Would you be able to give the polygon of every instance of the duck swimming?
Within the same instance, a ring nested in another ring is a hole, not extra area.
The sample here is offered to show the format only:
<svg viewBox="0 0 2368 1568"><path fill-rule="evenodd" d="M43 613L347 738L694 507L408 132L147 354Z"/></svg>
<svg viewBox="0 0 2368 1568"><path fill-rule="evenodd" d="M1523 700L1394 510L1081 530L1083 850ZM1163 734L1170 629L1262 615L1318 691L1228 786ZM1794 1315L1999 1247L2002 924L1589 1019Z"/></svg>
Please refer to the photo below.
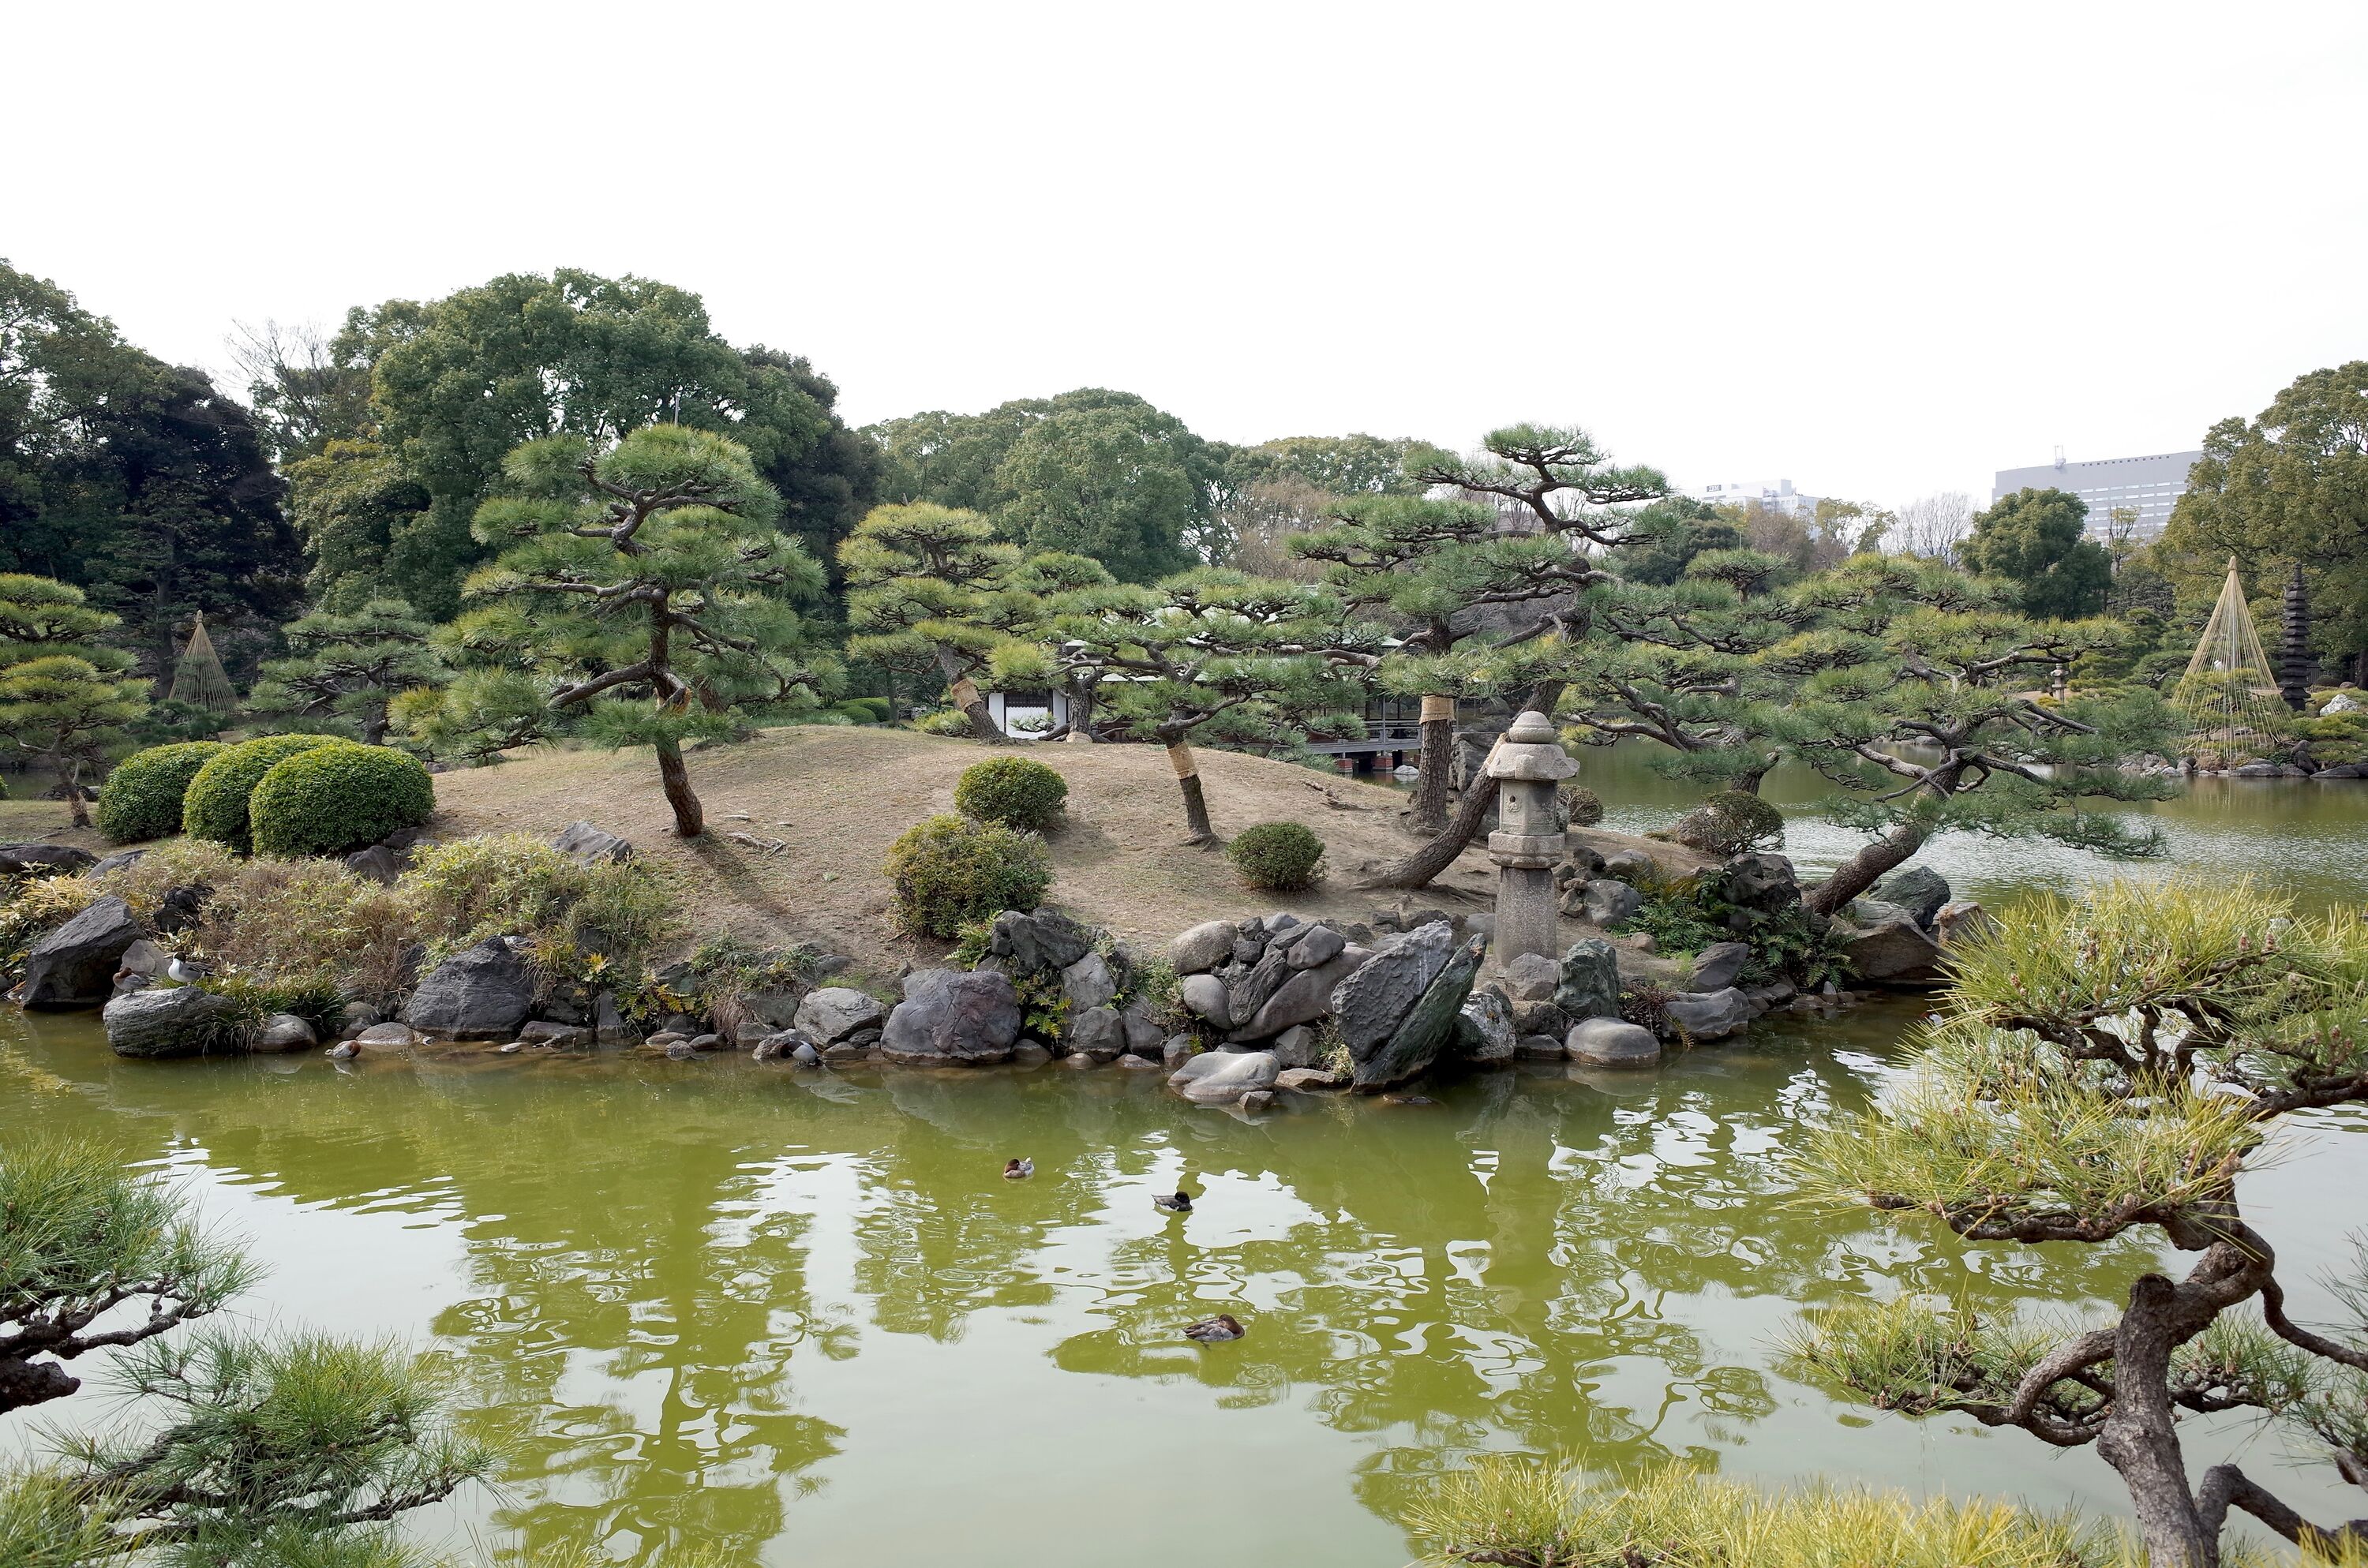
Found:
<svg viewBox="0 0 2368 1568"><path fill-rule="evenodd" d="M1006 1179L1022 1179L1031 1176L1035 1173L1032 1158L1014 1158L1008 1161L1002 1174Z"/></svg>
<svg viewBox="0 0 2368 1568"><path fill-rule="evenodd" d="M356 1041L348 1040L341 1041L328 1049L326 1053L332 1060L340 1061L350 1060L359 1055L360 1048Z"/></svg>
<svg viewBox="0 0 2368 1568"><path fill-rule="evenodd" d="M1190 1194L1179 1187L1172 1196L1155 1196L1153 1202L1157 1209L1174 1212L1190 1212L1192 1209L1192 1198Z"/></svg>
<svg viewBox="0 0 2368 1568"><path fill-rule="evenodd" d="M1201 1343L1219 1343L1241 1338L1247 1334L1244 1326L1230 1314L1220 1314L1213 1318L1194 1323L1186 1326L1183 1332L1187 1337Z"/></svg>

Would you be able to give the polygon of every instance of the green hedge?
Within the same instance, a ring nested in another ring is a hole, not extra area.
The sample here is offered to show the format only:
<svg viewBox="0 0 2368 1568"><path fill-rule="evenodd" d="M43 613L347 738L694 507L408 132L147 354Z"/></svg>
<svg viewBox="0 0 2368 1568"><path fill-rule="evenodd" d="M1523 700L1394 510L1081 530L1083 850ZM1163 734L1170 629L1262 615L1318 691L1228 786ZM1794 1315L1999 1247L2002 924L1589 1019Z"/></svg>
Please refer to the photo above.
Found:
<svg viewBox="0 0 2368 1568"><path fill-rule="evenodd" d="M338 744L303 751L274 765L255 786L249 797L252 839L256 853L285 858L338 853L373 844L398 830L424 824L435 810L434 782L417 758L391 747Z"/></svg>
<svg viewBox="0 0 2368 1568"><path fill-rule="evenodd" d="M308 734L275 734L234 744L207 761L192 779L184 797L183 826L189 835L218 842L244 854L252 848L248 799L256 785L279 763L303 751L344 743L333 736Z"/></svg>
<svg viewBox="0 0 2368 1568"><path fill-rule="evenodd" d="M884 869L893 885L897 915L905 931L953 939L963 926L988 918L1004 910L1035 910L1051 884L1052 872L1045 846L1036 835L996 824L973 822L950 813L928 818L900 836L891 847Z"/></svg>
<svg viewBox="0 0 2368 1568"><path fill-rule="evenodd" d="M229 748L218 742L199 741L149 747L124 760L109 773L101 789L97 804L97 826L104 836L119 844L172 836L182 830L184 798L192 780L209 760Z"/></svg>
<svg viewBox="0 0 2368 1568"><path fill-rule="evenodd" d="M1315 880L1326 849L1322 841L1312 830L1296 822L1276 822L1255 824L1239 834L1227 847L1227 854L1248 888L1265 891L1295 891L1306 888Z"/></svg>
<svg viewBox="0 0 2368 1568"><path fill-rule="evenodd" d="M973 765L962 773L954 790L954 801L961 813L981 822L996 822L1023 830L1041 831L1060 818L1068 790L1063 775L1046 764L1021 756L1001 756Z"/></svg>

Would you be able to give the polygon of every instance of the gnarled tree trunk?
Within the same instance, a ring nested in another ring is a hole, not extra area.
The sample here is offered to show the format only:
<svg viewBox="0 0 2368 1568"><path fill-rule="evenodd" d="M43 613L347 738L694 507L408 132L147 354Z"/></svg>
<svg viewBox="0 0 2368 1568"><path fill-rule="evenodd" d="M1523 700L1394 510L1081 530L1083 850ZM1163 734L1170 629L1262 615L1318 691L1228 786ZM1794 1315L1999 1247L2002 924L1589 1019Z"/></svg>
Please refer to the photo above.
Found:
<svg viewBox="0 0 2368 1568"><path fill-rule="evenodd" d="M1449 825L1449 801L1454 742L1455 699L1451 696L1426 696L1421 699L1420 745L1412 821L1417 831L1436 835Z"/></svg>
<svg viewBox="0 0 2368 1568"><path fill-rule="evenodd" d="M1804 891L1803 904L1815 914L1832 915L1913 856L1930 835L1920 824L1902 823L1839 865L1827 880Z"/></svg>
<svg viewBox="0 0 2368 1568"><path fill-rule="evenodd" d="M687 839L698 837L703 833L703 808L692 790L678 743L670 736L661 736L655 745L661 776L663 790L673 811L678 836Z"/></svg>
<svg viewBox="0 0 2368 1568"><path fill-rule="evenodd" d="M1363 887L1410 890L1424 887L1448 868L1478 834L1495 802L1499 786L1497 778L1482 776L1470 780L1454 816L1446 829L1400 862L1359 884Z"/></svg>
<svg viewBox="0 0 2368 1568"><path fill-rule="evenodd" d="M1213 848L1219 842L1210 818L1194 753L1179 733L1172 739L1163 733L1169 762L1174 770L1186 812L1190 845Z"/></svg>
<svg viewBox="0 0 2368 1568"><path fill-rule="evenodd" d="M995 721L985 699L951 654L941 650L939 655L939 668L947 678L949 699L968 717L976 738L989 742L1007 742L1010 738Z"/></svg>

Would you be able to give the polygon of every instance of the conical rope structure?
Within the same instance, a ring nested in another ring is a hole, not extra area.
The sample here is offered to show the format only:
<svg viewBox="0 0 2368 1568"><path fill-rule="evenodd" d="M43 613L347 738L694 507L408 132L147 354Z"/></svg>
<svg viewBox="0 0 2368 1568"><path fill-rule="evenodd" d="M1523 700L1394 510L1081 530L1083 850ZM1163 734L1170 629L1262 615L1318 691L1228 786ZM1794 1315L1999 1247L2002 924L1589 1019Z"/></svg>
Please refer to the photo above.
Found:
<svg viewBox="0 0 2368 1568"><path fill-rule="evenodd" d="M236 711L238 699L226 671L210 639L201 610L197 616L194 630L176 664L167 700L186 703L221 715Z"/></svg>
<svg viewBox="0 0 2368 1568"><path fill-rule="evenodd" d="M2291 734L2290 711L2280 694L2278 672L2264 650L2242 587L2235 557L2231 557L2223 586L2187 669L2172 694L2172 704L2186 719L2191 731L2184 750L2206 766L2226 766L2249 759L2263 759Z"/></svg>

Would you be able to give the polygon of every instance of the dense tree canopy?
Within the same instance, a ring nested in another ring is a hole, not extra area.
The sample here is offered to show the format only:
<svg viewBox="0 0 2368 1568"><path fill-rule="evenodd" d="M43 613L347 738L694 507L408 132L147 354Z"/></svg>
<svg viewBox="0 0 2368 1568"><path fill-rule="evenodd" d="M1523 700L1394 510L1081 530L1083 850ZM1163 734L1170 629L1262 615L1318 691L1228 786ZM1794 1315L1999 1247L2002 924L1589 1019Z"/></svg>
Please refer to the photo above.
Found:
<svg viewBox="0 0 2368 1568"><path fill-rule="evenodd" d="M1973 531L1961 546L1958 558L1972 571L2017 584L2025 614L2074 619L2102 611L2112 580L2112 562L2104 548L2084 539L2088 506L2077 496L2060 490L2026 488L2000 499L1973 519Z"/></svg>
<svg viewBox="0 0 2368 1568"><path fill-rule="evenodd" d="M2291 562L2302 563L2309 589L2318 652L2328 658L2350 662L2353 680L2368 679L2368 360L2356 360L2299 376L2255 420L2226 419L2212 427L2155 555L2157 562L2207 600L2231 554L2237 559L2249 594L2275 591Z"/></svg>
<svg viewBox="0 0 2368 1568"><path fill-rule="evenodd" d="M278 621L293 604L301 565L297 541L280 511L281 489L253 417L199 371L169 366L123 341L110 322L82 310L65 290L0 264L0 570L35 573L87 589L94 603L117 613L152 676L170 671L178 630L201 609L229 632L233 664L251 664L252 641L233 632Z"/></svg>

